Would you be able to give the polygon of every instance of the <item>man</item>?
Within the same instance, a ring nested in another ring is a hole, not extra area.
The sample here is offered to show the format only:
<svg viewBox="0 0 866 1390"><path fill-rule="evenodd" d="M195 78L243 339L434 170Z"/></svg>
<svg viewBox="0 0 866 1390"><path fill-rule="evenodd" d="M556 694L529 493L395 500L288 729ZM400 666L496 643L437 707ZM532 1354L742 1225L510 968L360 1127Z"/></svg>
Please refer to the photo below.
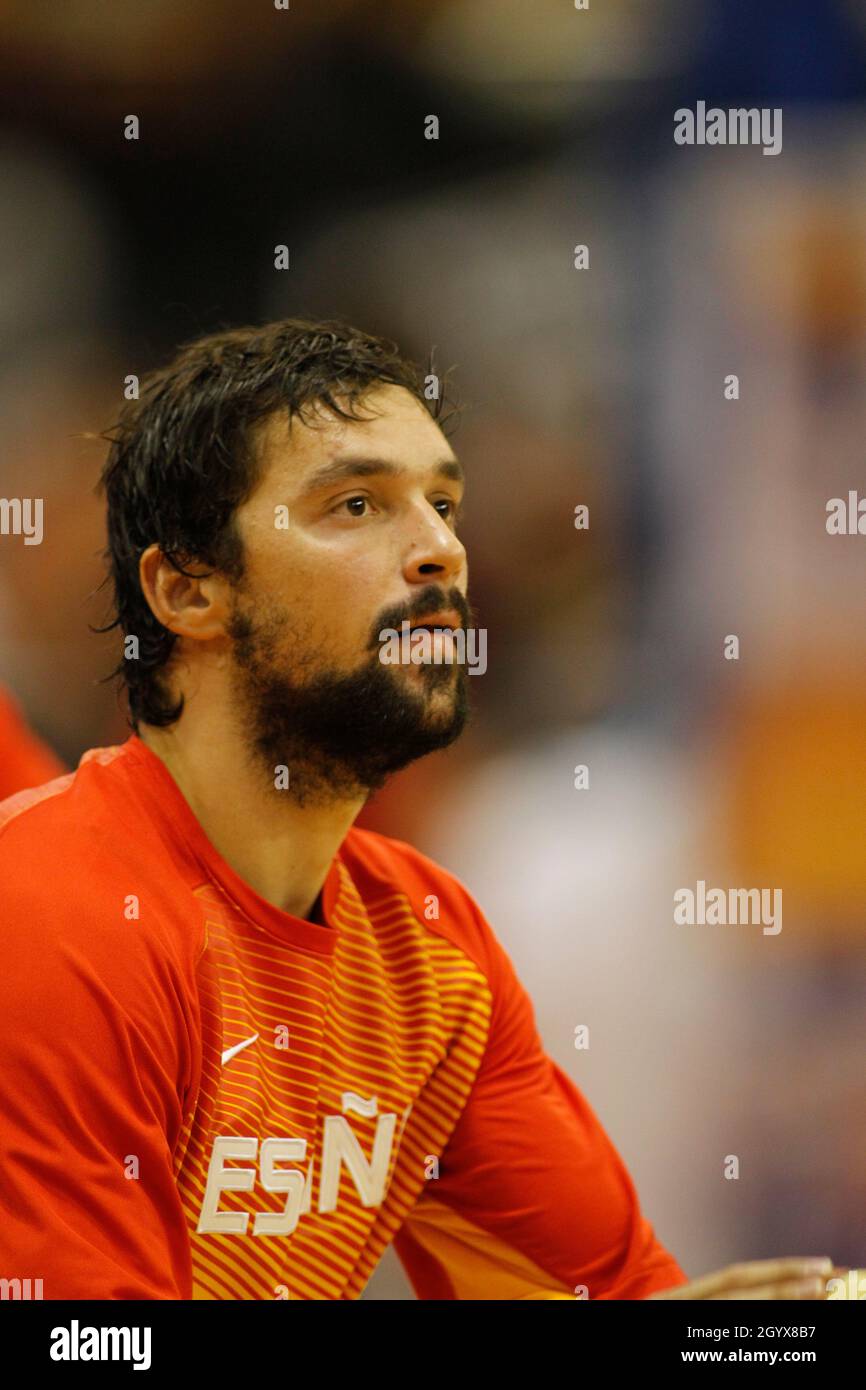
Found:
<svg viewBox="0 0 866 1390"><path fill-rule="evenodd" d="M290 321L203 338L146 381L114 431L104 475L111 569L133 734L123 746L86 753L76 774L0 807L0 879L7 936L0 1000L2 1275L43 1277L45 1298L356 1299L392 1240L422 1299L707 1297L818 1296L799 1260L738 1268L693 1285L653 1234L622 1162L585 1099L542 1050L528 998L479 908L459 881L408 845L352 826L370 791L412 760L455 741L467 720L468 671L454 657L470 624L465 551L455 529L463 492L463 471L424 395L424 378L387 343L339 323ZM426 661L386 663L385 644L403 622L427 628Z"/></svg>

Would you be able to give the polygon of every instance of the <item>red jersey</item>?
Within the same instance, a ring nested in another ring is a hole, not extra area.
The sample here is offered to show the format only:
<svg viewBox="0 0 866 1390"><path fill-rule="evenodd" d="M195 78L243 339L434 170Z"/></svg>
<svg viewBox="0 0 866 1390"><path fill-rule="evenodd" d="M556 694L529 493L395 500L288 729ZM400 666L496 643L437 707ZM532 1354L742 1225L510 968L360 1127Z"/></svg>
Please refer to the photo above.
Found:
<svg viewBox="0 0 866 1390"><path fill-rule="evenodd" d="M163 762L135 735L121 746L85 753L77 771L0 804L0 916L5 934L0 990L0 1180L0 1278L41 1278L47 1299L355 1299L392 1241L420 1299L634 1299L687 1280L643 1216L628 1172L587 1101L542 1049L529 998L477 904L458 880L409 845L356 827L348 831L323 888L321 922L298 919L262 899L215 851Z"/></svg>
<svg viewBox="0 0 866 1390"><path fill-rule="evenodd" d="M63 773L66 769L52 751L27 727L19 707L7 689L0 685L0 801L23 788L36 786Z"/></svg>

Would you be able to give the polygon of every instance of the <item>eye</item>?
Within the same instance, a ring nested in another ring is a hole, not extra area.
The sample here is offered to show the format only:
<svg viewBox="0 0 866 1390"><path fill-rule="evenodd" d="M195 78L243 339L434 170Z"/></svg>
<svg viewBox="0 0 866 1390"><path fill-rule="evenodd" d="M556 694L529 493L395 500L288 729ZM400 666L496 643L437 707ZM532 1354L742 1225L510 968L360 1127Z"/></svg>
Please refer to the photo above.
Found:
<svg viewBox="0 0 866 1390"><path fill-rule="evenodd" d="M345 507L350 509L350 515L354 517L360 517L364 515L363 510L351 510L361 503L362 508L369 505L369 498L363 495L357 495L340 501L333 510L337 511Z"/></svg>
<svg viewBox="0 0 866 1390"><path fill-rule="evenodd" d="M437 508L445 506L446 510L439 513L455 523L463 517L463 507L449 498L439 498L432 504Z"/></svg>

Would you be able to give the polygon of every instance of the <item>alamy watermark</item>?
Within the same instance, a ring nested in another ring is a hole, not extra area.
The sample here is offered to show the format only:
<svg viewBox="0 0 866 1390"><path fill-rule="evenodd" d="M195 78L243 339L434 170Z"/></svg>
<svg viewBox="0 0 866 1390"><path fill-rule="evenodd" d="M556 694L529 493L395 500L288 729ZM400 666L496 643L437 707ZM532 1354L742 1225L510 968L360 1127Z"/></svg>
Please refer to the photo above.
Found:
<svg viewBox="0 0 866 1390"><path fill-rule="evenodd" d="M763 934L776 935L782 930L782 889L707 888L704 880L698 880L695 890L683 887L674 892L674 923L680 925L710 925L763 924Z"/></svg>
<svg viewBox="0 0 866 1390"><path fill-rule="evenodd" d="M43 538L43 511L44 503L42 498L0 498L0 535L9 535L24 536L24 545L40 545Z"/></svg>
<svg viewBox="0 0 866 1390"><path fill-rule="evenodd" d="M842 498L832 498L827 501L825 528L829 535L866 535L866 497L860 497L857 491L852 489L848 493L847 500Z"/></svg>
<svg viewBox="0 0 866 1390"><path fill-rule="evenodd" d="M383 628L378 635L381 644L379 656L382 664L466 664L470 675L484 674L487 668L487 633L485 628L473 628L412 625L408 620L404 620L399 631L393 628Z"/></svg>
<svg viewBox="0 0 866 1390"><path fill-rule="evenodd" d="M681 145L763 145L762 155L778 155L782 149L782 108L733 108L726 110L713 107L708 110L705 101L697 101L695 110L681 107L674 112L674 142Z"/></svg>
<svg viewBox="0 0 866 1390"><path fill-rule="evenodd" d="M0 1281L0 1301L11 1300L17 1300L26 1301L43 1299L43 1279L27 1277L23 1278L16 1277L12 1278L2 1277Z"/></svg>
<svg viewBox="0 0 866 1390"><path fill-rule="evenodd" d="M151 1364L151 1340L152 1330L149 1326L141 1327L129 1327L81 1326L77 1319L73 1319L69 1326L56 1326L51 1332L50 1359L57 1361L132 1361L134 1371L149 1369Z"/></svg>

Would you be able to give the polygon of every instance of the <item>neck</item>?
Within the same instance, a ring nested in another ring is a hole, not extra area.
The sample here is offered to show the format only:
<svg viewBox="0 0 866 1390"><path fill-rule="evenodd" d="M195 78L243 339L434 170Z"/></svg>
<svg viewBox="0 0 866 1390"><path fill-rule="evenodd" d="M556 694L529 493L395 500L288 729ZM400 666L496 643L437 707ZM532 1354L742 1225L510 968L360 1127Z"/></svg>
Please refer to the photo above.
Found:
<svg viewBox="0 0 866 1390"><path fill-rule="evenodd" d="M276 790L272 771L251 760L245 745L215 718L186 711L170 730L141 725L140 738L166 766L213 846L226 862L267 902L299 918L312 920L323 885L338 849L366 800L364 795L317 804L301 806L291 799L291 789Z"/></svg>

